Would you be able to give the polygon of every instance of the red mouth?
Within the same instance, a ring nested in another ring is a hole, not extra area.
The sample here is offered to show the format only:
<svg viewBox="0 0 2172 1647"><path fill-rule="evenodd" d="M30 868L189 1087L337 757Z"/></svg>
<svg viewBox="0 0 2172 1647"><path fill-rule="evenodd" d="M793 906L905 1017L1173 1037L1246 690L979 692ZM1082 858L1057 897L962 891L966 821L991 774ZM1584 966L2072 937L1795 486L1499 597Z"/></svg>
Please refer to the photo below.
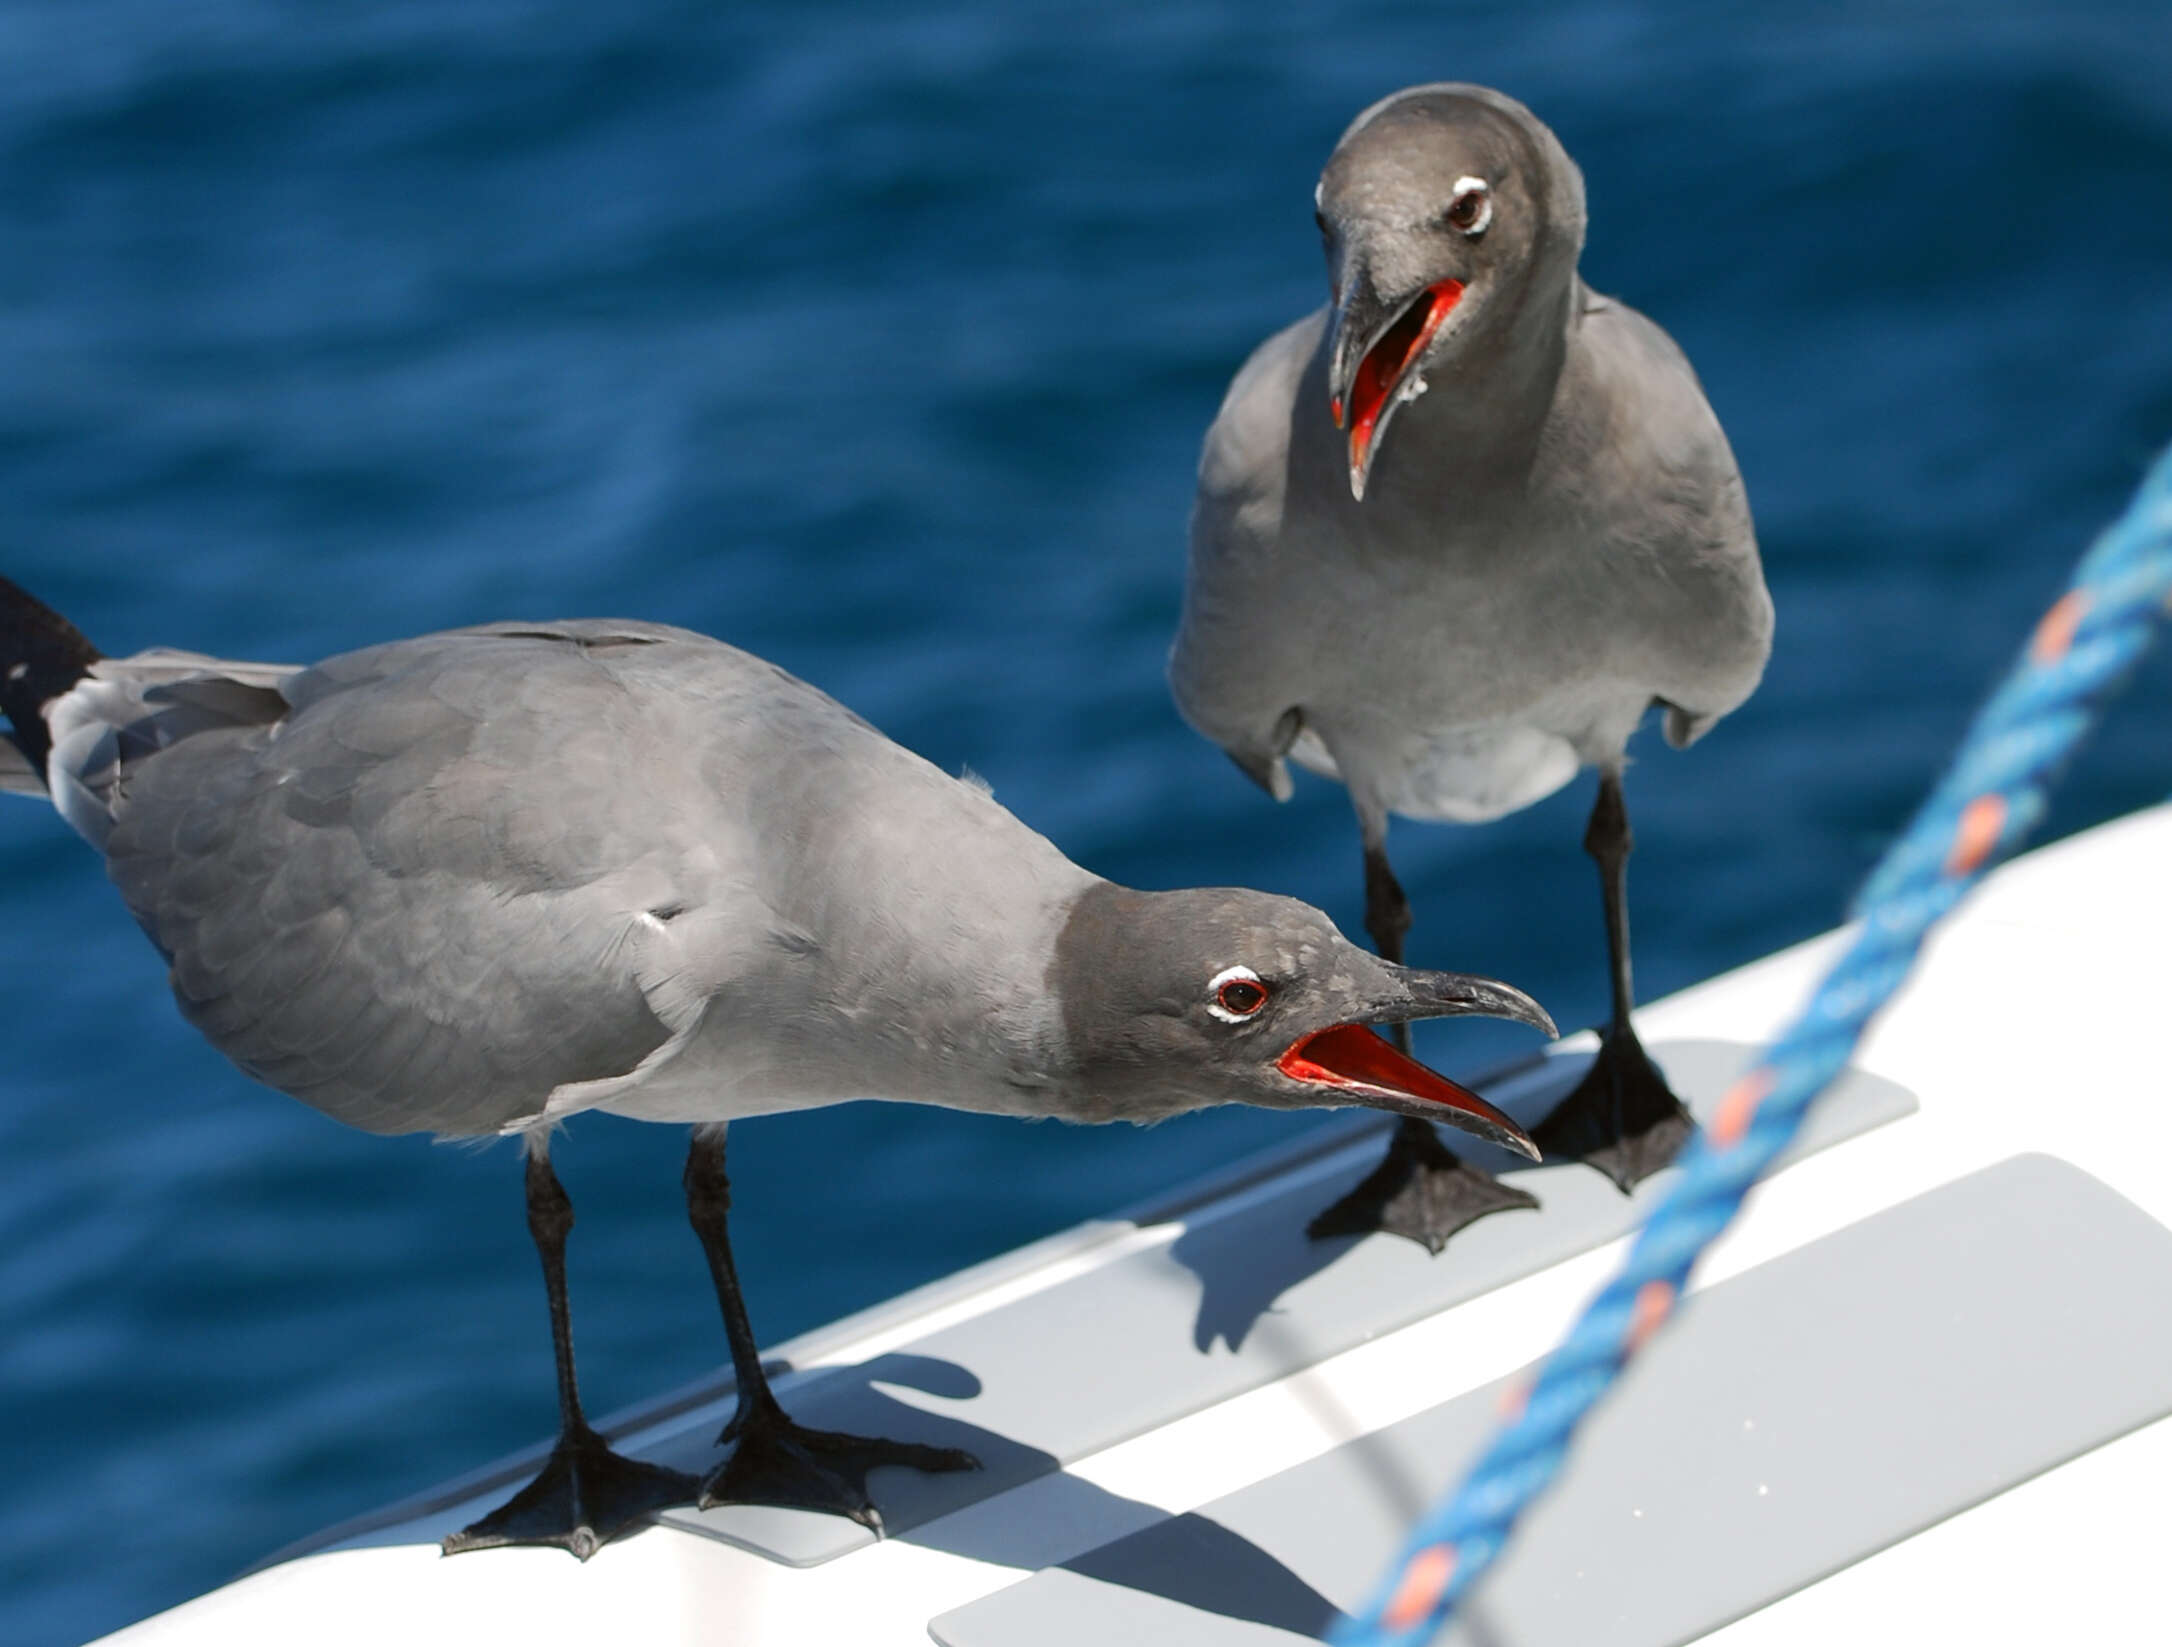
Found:
<svg viewBox="0 0 2172 1647"><path fill-rule="evenodd" d="M1442 1107L1454 1113L1441 1118L1538 1158L1540 1153L1512 1118L1476 1094L1404 1055L1386 1040L1362 1025L1346 1024L1316 1032L1297 1041L1278 1059L1277 1068L1294 1080L1360 1094L1405 1099Z"/></svg>
<svg viewBox="0 0 2172 1647"><path fill-rule="evenodd" d="M1448 278L1426 289L1426 300L1409 305L1360 362L1351 390L1349 448L1354 490L1360 490L1378 422L1414 362L1418 359L1465 292L1464 282ZM1338 399L1330 404L1338 426L1342 425L1344 408Z"/></svg>

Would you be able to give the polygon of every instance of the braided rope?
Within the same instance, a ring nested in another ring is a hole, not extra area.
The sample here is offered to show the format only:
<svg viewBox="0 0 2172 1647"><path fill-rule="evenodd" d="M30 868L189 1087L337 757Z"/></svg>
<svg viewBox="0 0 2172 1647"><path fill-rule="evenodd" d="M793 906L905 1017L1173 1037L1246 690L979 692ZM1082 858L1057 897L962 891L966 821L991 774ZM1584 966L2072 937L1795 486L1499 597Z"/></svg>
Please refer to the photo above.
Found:
<svg viewBox="0 0 2172 1647"><path fill-rule="evenodd" d="M1734 1219L1749 1189L1794 1138L1813 1099L1842 1072L1871 1019L1906 978L1929 931L1997 861L2012 852L2044 813L2047 785L2150 642L2172 596L2172 450L2159 459L2124 515L2105 531L2082 560L2067 591L2042 619L2009 677L1980 712L1949 771L1875 871L1858 903L1859 932L1797 1017L1726 1094L1681 1159L1679 1179L1639 1233L1621 1267L1509 1405L1499 1430L1455 1493L1424 1516L1360 1613L1341 1622L1330 1638L1341 1647L1411 1647L1430 1638L1502 1551L1517 1521L1560 1471L1575 1431L1633 1356L1672 1313L1697 1259Z"/></svg>

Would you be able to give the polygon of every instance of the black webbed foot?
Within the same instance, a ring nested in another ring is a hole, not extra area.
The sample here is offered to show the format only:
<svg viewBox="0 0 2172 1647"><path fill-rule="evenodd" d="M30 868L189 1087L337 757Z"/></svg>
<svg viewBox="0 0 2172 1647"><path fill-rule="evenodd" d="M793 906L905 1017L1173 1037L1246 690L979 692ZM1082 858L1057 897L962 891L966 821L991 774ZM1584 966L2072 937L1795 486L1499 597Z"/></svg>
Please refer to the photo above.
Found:
<svg viewBox="0 0 2172 1647"><path fill-rule="evenodd" d="M1603 1173L1626 1195L1639 1182L1671 1164L1694 1130L1694 1123L1632 1031L1625 1027L1608 1032L1594 1061L1575 1089L1529 1133L1549 1157L1575 1158Z"/></svg>
<svg viewBox="0 0 2172 1647"><path fill-rule="evenodd" d="M560 1438L538 1475L501 1506L468 1527L443 1539L441 1549L446 1554L511 1545L560 1546L584 1562L604 1545L639 1526L658 1511L694 1503L701 1485L693 1475L618 1455L586 1424Z"/></svg>
<svg viewBox="0 0 2172 1647"><path fill-rule="evenodd" d="M772 1399L744 1408L719 1438L734 1450L701 1484L698 1506L705 1509L727 1504L768 1505L844 1515L880 1534L884 1524L866 1489L869 1472L883 1465L896 1465L933 1473L980 1469L979 1461L963 1450L804 1428L787 1417Z"/></svg>
<svg viewBox="0 0 2172 1647"><path fill-rule="evenodd" d="M1307 1226L1307 1235L1314 1241L1383 1231L1415 1241L1437 1257L1457 1230L1491 1213L1520 1208L1535 1209L1539 1204L1533 1196L1463 1162L1442 1143L1431 1124L1406 1117L1398 1125L1382 1162L1346 1195L1316 1216Z"/></svg>

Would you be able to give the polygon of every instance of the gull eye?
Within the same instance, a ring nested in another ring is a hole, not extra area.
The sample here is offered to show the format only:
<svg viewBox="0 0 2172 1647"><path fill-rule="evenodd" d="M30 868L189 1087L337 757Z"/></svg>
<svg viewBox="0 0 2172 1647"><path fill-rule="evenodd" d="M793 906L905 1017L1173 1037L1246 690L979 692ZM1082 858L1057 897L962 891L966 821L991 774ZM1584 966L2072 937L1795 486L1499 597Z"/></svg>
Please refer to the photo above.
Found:
<svg viewBox="0 0 2172 1647"><path fill-rule="evenodd" d="M1233 980L1222 985L1217 994L1217 1001L1226 1010L1237 1016L1248 1016L1257 1011L1265 1004L1266 992L1259 984L1243 980Z"/></svg>
<svg viewBox="0 0 2172 1647"><path fill-rule="evenodd" d="M1482 179L1466 176L1457 180L1451 200L1445 214L1448 223L1466 236L1474 238L1483 233L1490 223L1493 209L1490 185Z"/></svg>
<svg viewBox="0 0 2172 1647"><path fill-rule="evenodd" d="M1226 969L1209 982L1213 997L1208 1010L1222 1021L1234 1023L1254 1016L1267 1004L1269 989L1251 969L1239 966Z"/></svg>

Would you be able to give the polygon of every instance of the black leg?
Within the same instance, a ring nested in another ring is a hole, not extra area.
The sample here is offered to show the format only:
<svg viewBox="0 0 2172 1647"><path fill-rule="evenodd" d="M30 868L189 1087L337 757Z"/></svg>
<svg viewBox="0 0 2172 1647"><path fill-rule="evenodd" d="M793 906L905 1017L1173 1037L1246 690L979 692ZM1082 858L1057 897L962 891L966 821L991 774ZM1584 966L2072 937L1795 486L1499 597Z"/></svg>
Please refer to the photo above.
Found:
<svg viewBox="0 0 2172 1647"><path fill-rule="evenodd" d="M572 1345L564 1260L566 1241L575 1221L571 1204L548 1159L548 1140L539 1133L530 1139L526 1171L528 1225L541 1259L550 1310L561 1420L558 1442L538 1475L496 1511L442 1541L444 1554L507 1545L547 1545L565 1548L584 1562L603 1545L640 1525L656 1511L693 1502L700 1484L691 1475L620 1456L586 1422L579 1398Z"/></svg>
<svg viewBox="0 0 2172 1647"><path fill-rule="evenodd" d="M708 1260L731 1352L738 1392L738 1409L718 1439L734 1450L701 1485L699 1504L704 1508L730 1503L763 1504L838 1513L880 1532L882 1518L867 1494L867 1474L880 1465L897 1465L933 1472L978 1469L978 1461L964 1451L803 1428L786 1416L770 1388L746 1311L728 1241L729 1184L726 1169L724 1127L696 1128L684 1176L689 1218Z"/></svg>
<svg viewBox="0 0 2172 1647"><path fill-rule="evenodd" d="M1618 773L1602 772L1591 816L1588 821L1583 847L1599 866L1608 949L1612 1029L1627 1030L1634 1003L1626 890L1626 868L1634 843Z"/></svg>
<svg viewBox="0 0 2172 1647"><path fill-rule="evenodd" d="M1405 939L1414 921L1408 899L1388 860L1383 845L1367 843L1364 853L1366 897L1365 925L1379 955L1394 964L1403 964ZM1410 1050L1410 1031L1407 1023L1398 1023L1391 1028L1397 1047L1407 1055Z"/></svg>
<svg viewBox="0 0 2172 1647"><path fill-rule="evenodd" d="M1410 1117L1399 1119L1381 1163L1346 1195L1317 1215L1307 1226L1308 1238L1319 1240L1384 1231L1414 1240L1436 1256L1456 1231L1493 1212L1538 1206L1535 1197L1465 1163L1444 1145L1432 1124ZM1383 844L1368 840L1365 847L1366 928L1383 958L1400 965L1412 917L1408 900L1388 861ZM1396 1023L1390 1032L1399 1050L1410 1053L1410 1026Z"/></svg>
<svg viewBox="0 0 2172 1647"><path fill-rule="evenodd" d="M1624 1192L1672 1162L1695 1125L1646 1054L1632 1027L1633 992L1625 872L1633 843L1618 773L1603 770L1584 845L1600 870L1607 932L1612 1009L1598 1056L1576 1088L1530 1133L1548 1154L1578 1158L1605 1174Z"/></svg>

